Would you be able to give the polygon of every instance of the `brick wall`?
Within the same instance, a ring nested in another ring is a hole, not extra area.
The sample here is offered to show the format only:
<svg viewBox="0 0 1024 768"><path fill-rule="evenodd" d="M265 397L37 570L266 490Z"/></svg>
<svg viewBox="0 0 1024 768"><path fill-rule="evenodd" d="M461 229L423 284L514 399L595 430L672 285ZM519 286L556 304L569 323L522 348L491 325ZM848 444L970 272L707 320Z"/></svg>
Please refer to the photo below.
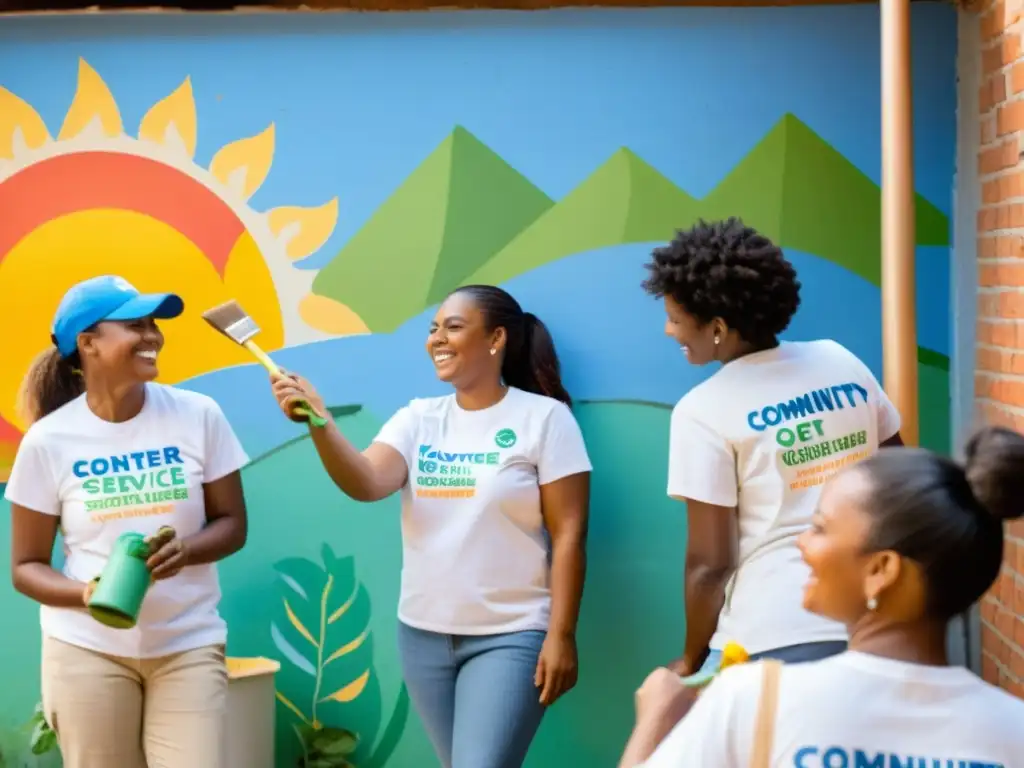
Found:
<svg viewBox="0 0 1024 768"><path fill-rule="evenodd" d="M981 0L979 22L981 43L980 138L978 170L981 187L977 246L979 287L975 385L975 395L979 418L986 422L1002 423L1024 432L1024 158L1024 56L1021 49L1024 30L1024 0ZM1002 575L981 604L982 673L984 678L1024 698L1024 523L1018 522L1009 527Z"/></svg>

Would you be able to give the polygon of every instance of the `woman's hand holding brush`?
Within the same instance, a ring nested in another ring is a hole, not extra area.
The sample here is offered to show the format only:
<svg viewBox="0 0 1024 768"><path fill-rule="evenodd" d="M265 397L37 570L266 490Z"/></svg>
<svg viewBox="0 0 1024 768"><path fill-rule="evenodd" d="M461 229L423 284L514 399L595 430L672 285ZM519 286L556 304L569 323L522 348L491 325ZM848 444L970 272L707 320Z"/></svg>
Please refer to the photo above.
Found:
<svg viewBox="0 0 1024 768"><path fill-rule="evenodd" d="M282 370L271 374L272 391L283 413L291 420L298 423L308 423L308 417L302 413L296 413L294 409L301 404L307 405L316 413L320 415L326 414L326 408L323 400L312 385L300 376Z"/></svg>

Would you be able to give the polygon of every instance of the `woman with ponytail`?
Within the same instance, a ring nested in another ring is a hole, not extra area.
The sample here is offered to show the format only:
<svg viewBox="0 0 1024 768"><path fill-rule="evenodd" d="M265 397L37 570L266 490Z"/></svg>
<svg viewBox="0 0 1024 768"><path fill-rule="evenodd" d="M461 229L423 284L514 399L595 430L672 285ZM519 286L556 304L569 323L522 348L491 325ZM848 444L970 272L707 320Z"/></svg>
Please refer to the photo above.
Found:
<svg viewBox="0 0 1024 768"><path fill-rule="evenodd" d="M738 768L799 765L807 768L901 766L1015 768L1024 765L1024 702L947 660L947 633L951 618L965 613L997 582L1004 559L1004 523L1024 517L1024 436L1005 428L987 427L968 441L963 464L922 449L890 448L844 470L825 486L810 528L800 536L799 548L810 575L802 590L804 608L846 626L850 650L820 661L772 668L761 662L726 668L680 721L695 697L668 668L654 671L637 694L637 725L620 768Z"/></svg>
<svg viewBox="0 0 1024 768"><path fill-rule="evenodd" d="M56 311L51 330L52 347L41 353L23 381L20 407L29 427L19 447L4 495L11 505L11 570L14 589L40 604L42 706L47 721L56 733L65 768L222 768L227 694L226 625L218 610L220 595L216 564L245 545L247 525L240 470L248 458L219 407L208 396L155 383L164 338L157 322L179 317L185 308L181 298L171 293L142 294L121 277L106 275L79 282L66 293ZM100 623L85 608L121 534L140 533L149 540L149 568L154 581L147 591L135 626L123 630ZM65 557L60 570L51 565L57 529L62 533Z"/></svg>
<svg viewBox="0 0 1024 768"><path fill-rule="evenodd" d="M500 287L472 285L457 289L439 306L425 344L440 379L453 385L454 393L443 397L412 400L386 423L369 447L361 451L345 439L332 421L324 428L309 427L325 470L344 493L357 501L371 502L402 492L403 565L398 640L407 688L444 768L519 768L547 707L575 685L577 672L575 634L583 585L591 465L565 389L552 339L543 323ZM273 379L273 390L286 416L295 402L302 399L324 414L324 402L303 378L287 373Z"/></svg>

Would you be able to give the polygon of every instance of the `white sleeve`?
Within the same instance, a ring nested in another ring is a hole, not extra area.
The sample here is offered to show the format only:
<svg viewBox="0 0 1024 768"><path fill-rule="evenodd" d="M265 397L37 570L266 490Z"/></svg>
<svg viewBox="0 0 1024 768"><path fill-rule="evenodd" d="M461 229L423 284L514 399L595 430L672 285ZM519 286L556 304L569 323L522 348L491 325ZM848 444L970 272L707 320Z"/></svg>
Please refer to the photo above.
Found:
<svg viewBox="0 0 1024 768"><path fill-rule="evenodd" d="M574 474L593 471L579 425L568 406L560 402L550 411L542 435L537 464L538 481L539 485L545 485Z"/></svg>
<svg viewBox="0 0 1024 768"><path fill-rule="evenodd" d="M837 342L833 342L845 357L849 359L861 376L865 387L869 393L869 399L877 404L878 420L877 427L879 444L894 436L899 431L901 424L901 416L868 366L859 358L849 350Z"/></svg>
<svg viewBox="0 0 1024 768"><path fill-rule="evenodd" d="M688 412L681 402L673 410L670 426L668 481L667 495L724 507L736 507L738 500L738 485L735 454L729 442L705 423Z"/></svg>
<svg viewBox="0 0 1024 768"><path fill-rule="evenodd" d="M705 689L691 710L670 732L647 760L636 768L745 768L746 765L733 742L737 740L750 739L753 733L752 727L747 729L748 735L744 736L743 725L737 722L739 718L735 705L741 690L726 672Z"/></svg>
<svg viewBox="0 0 1024 768"><path fill-rule="evenodd" d="M57 516L61 514L62 503L59 494L59 488L49 455L31 430L23 438L18 449L4 495L8 502L31 510L49 515Z"/></svg>
<svg viewBox="0 0 1024 768"><path fill-rule="evenodd" d="M405 459L408 465L414 458L413 443L416 433L416 418L412 411L410 406L404 406L397 411L381 428L372 441L388 445L400 453Z"/></svg>
<svg viewBox="0 0 1024 768"><path fill-rule="evenodd" d="M212 483L244 467L248 463L249 458L219 405L211 399L207 407L204 421L205 437L205 449L203 473L203 483Z"/></svg>

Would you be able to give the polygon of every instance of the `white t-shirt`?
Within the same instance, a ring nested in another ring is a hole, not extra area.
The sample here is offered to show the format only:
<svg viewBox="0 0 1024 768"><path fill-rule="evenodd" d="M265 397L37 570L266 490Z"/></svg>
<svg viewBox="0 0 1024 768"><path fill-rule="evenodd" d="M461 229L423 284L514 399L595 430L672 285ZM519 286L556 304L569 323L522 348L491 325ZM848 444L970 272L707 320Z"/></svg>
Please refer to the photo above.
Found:
<svg viewBox="0 0 1024 768"><path fill-rule="evenodd" d="M470 412L459 407L454 396L412 400L386 423L374 440L395 448L406 459L409 480L402 490L403 567L398 615L403 624L444 634L483 635L535 629L547 630L550 611L550 547L541 509L540 486L592 469L578 424L567 406L556 400L510 387L503 399L492 407Z"/></svg>
<svg viewBox="0 0 1024 768"><path fill-rule="evenodd" d="M868 368L848 350L830 339L808 342L783 342L776 348L747 355L729 363L685 395L674 408L671 421L668 481L668 495L738 509L739 565L726 590L726 600L710 647L721 650L730 639L753 653L804 643L847 639L844 626L811 614L802 608L802 592L809 573L796 546L797 537L809 524L824 482L841 468L866 458L899 430L899 415Z"/></svg>
<svg viewBox="0 0 1024 768"><path fill-rule="evenodd" d="M821 661L783 666L770 763L771 768L969 768L1021 768L1024 764L1024 702L986 683L965 668L925 666L850 651ZM668 735L642 768L749 768L763 673L761 664L753 663L729 668L709 686L686 717Z"/></svg>
<svg viewBox="0 0 1024 768"><path fill-rule="evenodd" d="M44 514L59 515L66 556L63 573L84 583L101 574L116 540L125 531L148 535L169 524L181 539L201 531L206 522L203 486L241 468L249 460L217 403L205 395L150 382L141 412L128 422L107 422L91 412L83 395L32 425L22 439L5 493L7 501ZM97 622L85 610L41 606L42 632L63 642L113 655L135 658L151 658L226 641L226 626L217 609L221 594L214 564L190 566L171 578L154 582L147 593L134 629L113 629Z"/></svg>

